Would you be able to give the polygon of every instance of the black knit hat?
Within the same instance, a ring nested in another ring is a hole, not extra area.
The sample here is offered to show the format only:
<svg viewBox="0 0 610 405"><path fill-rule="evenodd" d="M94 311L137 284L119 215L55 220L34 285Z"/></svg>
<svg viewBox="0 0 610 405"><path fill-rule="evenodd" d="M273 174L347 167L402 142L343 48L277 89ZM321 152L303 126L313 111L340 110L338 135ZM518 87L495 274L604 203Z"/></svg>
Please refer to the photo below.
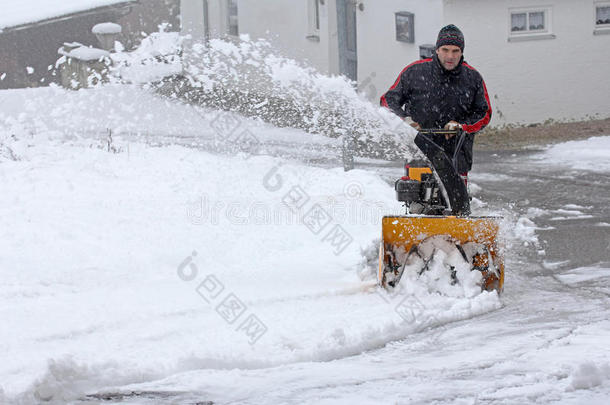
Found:
<svg viewBox="0 0 610 405"><path fill-rule="evenodd" d="M436 44L437 49L444 45L453 45L458 46L463 53L464 47L464 37L462 33L459 28L452 24L450 24L442 28L439 32Z"/></svg>

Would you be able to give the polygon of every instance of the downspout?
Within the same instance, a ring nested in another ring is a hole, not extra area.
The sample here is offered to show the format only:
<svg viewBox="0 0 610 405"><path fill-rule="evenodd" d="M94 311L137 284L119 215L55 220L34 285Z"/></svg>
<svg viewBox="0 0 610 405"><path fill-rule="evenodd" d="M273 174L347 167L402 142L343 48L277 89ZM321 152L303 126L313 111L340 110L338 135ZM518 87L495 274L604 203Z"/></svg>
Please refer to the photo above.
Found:
<svg viewBox="0 0 610 405"><path fill-rule="evenodd" d="M208 0L203 0L203 4L204 24L204 38L206 43L209 42L210 36L209 21L209 17Z"/></svg>

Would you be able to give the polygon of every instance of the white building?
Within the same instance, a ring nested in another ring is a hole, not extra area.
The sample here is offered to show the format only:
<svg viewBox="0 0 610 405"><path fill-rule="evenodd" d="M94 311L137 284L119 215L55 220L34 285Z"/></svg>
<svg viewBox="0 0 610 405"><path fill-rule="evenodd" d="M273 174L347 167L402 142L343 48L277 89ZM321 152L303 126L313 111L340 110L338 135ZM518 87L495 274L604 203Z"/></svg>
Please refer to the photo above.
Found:
<svg viewBox="0 0 610 405"><path fill-rule="evenodd" d="M449 22L457 25L465 34L465 59L479 70L485 79L494 110L492 125L542 122L548 119L567 120L610 117L610 1L586 0L181 0L182 33L192 35L194 39L247 33L253 38L263 37L269 40L286 56L306 60L320 71L330 74L343 74L357 81L359 88L375 101L392 84L403 67L415 60L435 43L438 30Z"/></svg>

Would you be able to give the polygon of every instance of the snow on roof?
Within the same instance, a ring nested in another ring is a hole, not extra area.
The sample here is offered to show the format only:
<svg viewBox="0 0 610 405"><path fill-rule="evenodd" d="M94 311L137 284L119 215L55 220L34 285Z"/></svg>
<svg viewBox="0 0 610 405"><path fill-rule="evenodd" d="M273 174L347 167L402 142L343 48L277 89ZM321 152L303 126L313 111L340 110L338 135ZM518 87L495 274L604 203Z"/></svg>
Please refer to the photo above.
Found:
<svg viewBox="0 0 610 405"><path fill-rule="evenodd" d="M119 24L108 22L104 23L100 23L93 26L92 31L93 34L116 34L121 33L122 29L122 28Z"/></svg>
<svg viewBox="0 0 610 405"><path fill-rule="evenodd" d="M2 12L0 12L0 30L7 28L49 19L100 7L121 3L134 1L136 0L63 0L59 1L39 0L23 0L19 1L2 1Z"/></svg>
<svg viewBox="0 0 610 405"><path fill-rule="evenodd" d="M77 44L80 45L71 50L67 51L61 48L58 51L59 54L81 60L86 61L90 61L99 60L105 57L111 56L109 52L101 49L90 47L85 46L77 43L65 44L68 45L75 45Z"/></svg>

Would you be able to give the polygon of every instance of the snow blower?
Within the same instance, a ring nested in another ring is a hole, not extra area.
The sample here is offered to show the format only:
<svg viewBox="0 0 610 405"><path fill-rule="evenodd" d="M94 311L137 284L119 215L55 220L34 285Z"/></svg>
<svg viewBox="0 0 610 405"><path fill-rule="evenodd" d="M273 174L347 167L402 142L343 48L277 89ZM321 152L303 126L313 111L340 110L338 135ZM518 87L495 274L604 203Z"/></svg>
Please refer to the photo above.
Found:
<svg viewBox="0 0 610 405"><path fill-rule="evenodd" d="M463 145L466 134L460 130L447 130L430 129L419 131L414 142L429 160L414 160L405 163L405 175L394 183L397 200L404 203L406 210L405 215L383 217L379 259L378 283L385 288L396 287L405 271L416 271L421 276L438 254L442 257L457 257L470 265L471 271L481 271L481 289L502 291L504 278L504 262L497 243L500 217L478 217L470 215L470 200L465 181L457 172L457 156ZM451 134L455 142L451 159L434 139ZM447 271L451 272L452 282L457 282L455 275L455 262L447 261Z"/></svg>

